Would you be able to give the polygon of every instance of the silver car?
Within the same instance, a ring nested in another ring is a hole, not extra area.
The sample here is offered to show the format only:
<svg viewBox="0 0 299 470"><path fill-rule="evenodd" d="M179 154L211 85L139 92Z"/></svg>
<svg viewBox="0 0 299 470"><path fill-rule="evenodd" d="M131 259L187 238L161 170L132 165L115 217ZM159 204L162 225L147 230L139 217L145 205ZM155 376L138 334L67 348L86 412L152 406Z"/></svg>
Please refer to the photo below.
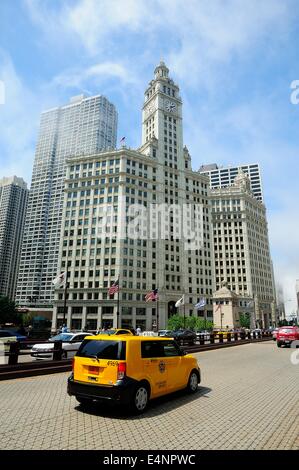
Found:
<svg viewBox="0 0 299 470"><path fill-rule="evenodd" d="M73 357L76 353L85 337L91 335L91 333L83 332L77 333L62 333L55 336L49 339L47 343L41 344L36 344L32 347L31 352L31 356L38 360L49 360L53 359L54 341L62 341L62 348L63 352L62 357L65 358L69 358Z"/></svg>

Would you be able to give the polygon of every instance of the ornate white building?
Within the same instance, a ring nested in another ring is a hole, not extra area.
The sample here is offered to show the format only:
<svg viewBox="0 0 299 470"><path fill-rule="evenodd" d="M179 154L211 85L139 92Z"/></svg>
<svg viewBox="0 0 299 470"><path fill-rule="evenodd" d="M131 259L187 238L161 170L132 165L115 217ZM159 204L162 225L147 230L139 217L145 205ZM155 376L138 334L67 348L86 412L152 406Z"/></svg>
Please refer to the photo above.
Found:
<svg viewBox="0 0 299 470"><path fill-rule="evenodd" d="M269 244L266 211L264 204L256 199L251 191L249 177L240 169L238 174L233 184L226 188L220 188L211 190L215 272L216 280L216 289L219 289L223 281L227 283L229 289L245 299L253 298L254 317L258 327L266 327L277 324L276 311L275 286Z"/></svg>
<svg viewBox="0 0 299 470"><path fill-rule="evenodd" d="M68 287L67 309L65 313L63 288L56 291L53 321L54 328L66 319L69 327L73 329L100 327L104 324L116 326L140 326L144 329L152 329L153 325L162 328L166 326L168 317L175 312L175 302L185 293L185 315L202 315L212 320L213 271L210 207L208 201L209 179L197 172L192 171L190 155L183 142L182 103L178 87L170 77L168 68L160 61L146 90L142 114L142 145L137 151L124 147L118 150L81 156L68 161L67 176L65 183L65 198L62 224L63 228L58 271L65 271L68 264ZM159 221L152 222L158 212L152 205L174 205L182 210L181 214L170 209L161 223L166 223L167 236L163 237L150 234L135 239L127 234L120 236L124 224L130 221L129 212L134 204L139 204L146 209L146 227L150 222L150 231L158 229ZM186 203L201 208L201 214L190 222L183 220ZM118 316L117 294L110 299L107 290L119 276L119 288L120 311ZM181 236L182 229L188 231L195 222L194 234L202 243L195 248L190 246L191 235ZM159 302L144 302L144 295L152 289L159 289ZM193 306L203 296L207 302L205 308L197 313ZM110 232L103 237L104 223L110 222Z"/></svg>

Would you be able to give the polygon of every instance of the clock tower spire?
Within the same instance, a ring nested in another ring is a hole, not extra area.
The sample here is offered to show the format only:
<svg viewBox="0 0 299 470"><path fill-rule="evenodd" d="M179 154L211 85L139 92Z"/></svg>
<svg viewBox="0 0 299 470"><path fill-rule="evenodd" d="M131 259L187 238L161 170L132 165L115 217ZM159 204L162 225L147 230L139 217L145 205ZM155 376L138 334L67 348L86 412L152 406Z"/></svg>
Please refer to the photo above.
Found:
<svg viewBox="0 0 299 470"><path fill-rule="evenodd" d="M179 93L179 88L169 76L169 70L162 59L154 71L154 79L151 80L145 92L145 97L142 115L142 143L141 152L154 157L161 163L171 168L178 169L184 169L185 166L183 154L182 112L182 102Z"/></svg>

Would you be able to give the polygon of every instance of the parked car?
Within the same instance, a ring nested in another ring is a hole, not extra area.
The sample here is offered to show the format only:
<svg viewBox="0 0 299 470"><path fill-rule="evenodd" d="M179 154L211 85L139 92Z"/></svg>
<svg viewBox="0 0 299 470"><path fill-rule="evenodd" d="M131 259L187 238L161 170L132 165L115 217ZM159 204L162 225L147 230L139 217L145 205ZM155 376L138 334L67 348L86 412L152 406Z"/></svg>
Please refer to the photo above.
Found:
<svg viewBox="0 0 299 470"><path fill-rule="evenodd" d="M109 329L107 330L102 330L98 331L97 335L110 335L108 336L115 335L124 335L122 334L129 335L133 335L132 331L128 329Z"/></svg>
<svg viewBox="0 0 299 470"><path fill-rule="evenodd" d="M200 368L195 357L182 351L175 341L169 338L122 335L115 335L110 337L99 335L86 338L73 360L73 371L68 380L68 394L75 397L82 406L92 406L97 401L117 403L130 408L137 413L142 413L147 407L149 400L179 390L186 389L191 393L196 393L201 379Z"/></svg>
<svg viewBox="0 0 299 470"><path fill-rule="evenodd" d="M190 345L194 345L196 341L196 334L194 331L186 329L178 329L180 330L173 331L172 334L172 338L174 338L180 345L184 345L182 344L186 343Z"/></svg>
<svg viewBox="0 0 299 470"><path fill-rule="evenodd" d="M275 342L277 338L277 334L279 330L279 328L276 328L272 330L272 338Z"/></svg>
<svg viewBox="0 0 299 470"><path fill-rule="evenodd" d="M213 331L214 335L217 335L222 334L224 339L227 339L227 334L230 333L232 337L234 333L234 331L228 330L224 330L218 329Z"/></svg>
<svg viewBox="0 0 299 470"><path fill-rule="evenodd" d="M20 342L26 341L28 339L27 336L22 335L16 331L12 330L5 329L1 329L0 332L0 338L7 338L11 337L16 338L17 341Z"/></svg>
<svg viewBox="0 0 299 470"><path fill-rule="evenodd" d="M143 331L141 334L141 336L147 336L151 337L158 336L158 332L152 331Z"/></svg>
<svg viewBox="0 0 299 470"><path fill-rule="evenodd" d="M158 336L165 337L172 337L173 333L173 330L162 329L164 330L159 330L158 332Z"/></svg>
<svg viewBox="0 0 299 470"><path fill-rule="evenodd" d="M90 333L86 332L81 332L77 333L62 333L55 336L49 339L48 342L34 345L31 350L31 356L37 359L51 360L53 357L54 341L62 341L63 358L69 358L73 357L79 348L82 342L86 336L90 336Z"/></svg>
<svg viewBox="0 0 299 470"><path fill-rule="evenodd" d="M202 338L206 341L209 341L210 339L210 331L206 330L203 330L201 331L196 332L196 336L198 341L199 341L201 337Z"/></svg>
<svg viewBox="0 0 299 470"><path fill-rule="evenodd" d="M277 346L280 347L283 345L286 346L291 346L292 342L298 340L299 340L299 327L297 326L286 326L279 328L279 329L277 333Z"/></svg>

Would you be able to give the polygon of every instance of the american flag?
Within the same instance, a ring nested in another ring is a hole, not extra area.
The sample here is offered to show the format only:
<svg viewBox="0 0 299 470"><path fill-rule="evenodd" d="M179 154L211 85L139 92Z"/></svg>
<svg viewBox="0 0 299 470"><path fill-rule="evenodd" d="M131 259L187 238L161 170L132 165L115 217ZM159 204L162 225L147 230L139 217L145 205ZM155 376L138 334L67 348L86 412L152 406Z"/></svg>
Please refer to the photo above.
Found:
<svg viewBox="0 0 299 470"><path fill-rule="evenodd" d="M113 285L109 288L108 293L109 295L113 295L117 292L119 291L119 280L115 280L117 281L114 281Z"/></svg>
<svg viewBox="0 0 299 470"><path fill-rule="evenodd" d="M158 289L155 289L151 291L145 295L145 301L147 302L151 301L155 301L158 300L159 296L158 295Z"/></svg>
<svg viewBox="0 0 299 470"><path fill-rule="evenodd" d="M123 137L120 139L120 143L124 143L125 141L125 137Z"/></svg>

